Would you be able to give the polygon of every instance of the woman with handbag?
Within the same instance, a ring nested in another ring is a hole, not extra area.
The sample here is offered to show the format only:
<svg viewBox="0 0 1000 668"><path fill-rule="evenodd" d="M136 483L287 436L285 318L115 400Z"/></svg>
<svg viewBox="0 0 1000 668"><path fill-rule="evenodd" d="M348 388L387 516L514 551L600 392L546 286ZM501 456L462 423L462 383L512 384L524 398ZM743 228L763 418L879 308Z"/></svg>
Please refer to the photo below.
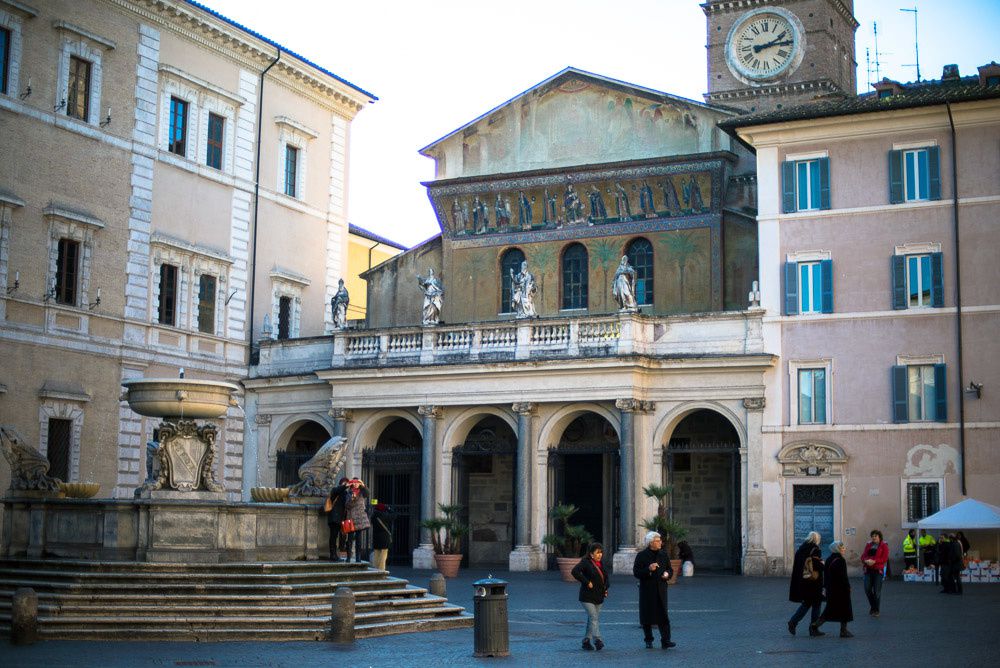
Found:
<svg viewBox="0 0 1000 668"><path fill-rule="evenodd" d="M377 569L385 571L388 552L392 542L392 527L394 519L394 514L390 506L384 503L376 503L373 507L372 518L372 532L373 566Z"/></svg>
<svg viewBox="0 0 1000 668"><path fill-rule="evenodd" d="M601 650L604 646L599 627L599 617L601 606L608 595L608 585L607 578L602 565L603 547L600 543L594 542L588 548L587 554L572 570L572 576L581 583L579 594L579 599L588 616L588 622L585 636L582 642L582 650Z"/></svg>
<svg viewBox="0 0 1000 668"><path fill-rule="evenodd" d="M789 600L800 604L797 610L787 622L788 631L795 636L797 625L809 610L811 624L809 630L811 636L826 635L814 625L820 615L822 600L823 578L823 567L822 554L819 546L821 539L819 532L812 531L795 553L790 581Z"/></svg>
<svg viewBox="0 0 1000 668"><path fill-rule="evenodd" d="M361 555L366 545L367 532L371 525L369 517L368 501L369 495L368 490L360 479L354 478L347 483L343 496L345 500L345 514L341 525L343 533L347 534L348 556L350 560L350 547L353 542L354 562L362 561Z"/></svg>
<svg viewBox="0 0 1000 668"><path fill-rule="evenodd" d="M327 514L327 521L329 529L329 543L330 561L340 562L340 551L344 546L344 535L341 531L341 524L345 516L345 498L344 493L347 488L348 478L342 477L337 486L333 487L327 500L324 508Z"/></svg>

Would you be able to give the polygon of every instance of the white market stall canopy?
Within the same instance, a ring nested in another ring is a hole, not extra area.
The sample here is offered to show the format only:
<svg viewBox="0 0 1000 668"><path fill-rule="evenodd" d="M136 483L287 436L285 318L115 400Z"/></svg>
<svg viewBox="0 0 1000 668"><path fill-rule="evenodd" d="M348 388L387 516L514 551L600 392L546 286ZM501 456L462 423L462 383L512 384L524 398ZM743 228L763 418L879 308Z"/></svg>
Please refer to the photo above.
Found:
<svg viewBox="0 0 1000 668"><path fill-rule="evenodd" d="M969 498L918 521L917 526L922 529L952 529L961 530L1000 529L1000 507L995 506Z"/></svg>

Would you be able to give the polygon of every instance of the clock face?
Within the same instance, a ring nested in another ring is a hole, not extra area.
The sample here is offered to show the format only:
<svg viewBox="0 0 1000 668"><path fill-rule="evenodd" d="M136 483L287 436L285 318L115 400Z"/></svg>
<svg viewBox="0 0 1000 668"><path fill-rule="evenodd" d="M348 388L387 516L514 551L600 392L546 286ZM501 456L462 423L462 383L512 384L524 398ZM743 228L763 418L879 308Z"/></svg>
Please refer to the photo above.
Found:
<svg viewBox="0 0 1000 668"><path fill-rule="evenodd" d="M775 78L788 71L800 59L801 43L799 30L792 19L772 10L750 12L736 24L730 34L727 47L727 60L734 72L748 79L759 80Z"/></svg>

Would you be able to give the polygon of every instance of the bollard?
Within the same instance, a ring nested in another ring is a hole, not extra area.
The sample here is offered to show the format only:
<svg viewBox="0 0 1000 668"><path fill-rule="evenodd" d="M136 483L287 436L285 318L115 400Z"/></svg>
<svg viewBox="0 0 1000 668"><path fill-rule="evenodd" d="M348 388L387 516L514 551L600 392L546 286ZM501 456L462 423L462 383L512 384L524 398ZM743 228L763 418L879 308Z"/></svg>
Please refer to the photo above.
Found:
<svg viewBox="0 0 1000 668"><path fill-rule="evenodd" d="M38 640L38 600L37 593L31 588L20 588L15 591L12 601L11 624L11 642L16 645L30 645Z"/></svg>
<svg viewBox="0 0 1000 668"><path fill-rule="evenodd" d="M507 582L491 577L473 582L474 590L474 657L504 657L509 656L508 596L506 592Z"/></svg>
<svg viewBox="0 0 1000 668"><path fill-rule="evenodd" d="M334 642L349 643L354 642L355 638L354 624L355 620L355 597L353 592L350 588L341 586L336 588L332 598L331 613L330 641Z"/></svg>
<svg viewBox="0 0 1000 668"><path fill-rule="evenodd" d="M447 597L446 590L446 581L443 575L438 572L431 577L429 585L429 591L431 594L445 598Z"/></svg>

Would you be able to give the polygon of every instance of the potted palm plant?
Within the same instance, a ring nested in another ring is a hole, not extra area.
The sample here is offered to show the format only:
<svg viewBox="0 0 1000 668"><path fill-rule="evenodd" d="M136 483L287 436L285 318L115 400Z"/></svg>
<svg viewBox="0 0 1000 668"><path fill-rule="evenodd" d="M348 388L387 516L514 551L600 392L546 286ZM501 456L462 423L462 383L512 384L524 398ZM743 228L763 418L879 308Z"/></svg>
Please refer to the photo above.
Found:
<svg viewBox="0 0 1000 668"><path fill-rule="evenodd" d="M583 525L573 525L569 523L570 517L579 510L575 505L560 503L551 509L549 514L561 527L561 531L543 536L542 541L545 545L552 547L556 554L556 561L564 581L569 582L575 581L571 574L572 569L583 555L584 551L593 538Z"/></svg>
<svg viewBox="0 0 1000 668"><path fill-rule="evenodd" d="M468 528L459 521L458 516L462 509L460 505L438 504L441 515L422 521L420 526L430 531L434 554L435 562L440 573L447 578L456 577L463 556L461 549L462 538L468 533Z"/></svg>
<svg viewBox="0 0 1000 668"><path fill-rule="evenodd" d="M657 512L655 516L643 520L641 525L649 531L656 531L663 537L664 547L668 554L673 572L674 573L668 584L675 584L680 573L682 562L679 558L678 551L678 542L684 539L688 531L682 526L668 517L667 501L672 491L672 486L651 484L643 488L643 492L647 497L657 499Z"/></svg>

